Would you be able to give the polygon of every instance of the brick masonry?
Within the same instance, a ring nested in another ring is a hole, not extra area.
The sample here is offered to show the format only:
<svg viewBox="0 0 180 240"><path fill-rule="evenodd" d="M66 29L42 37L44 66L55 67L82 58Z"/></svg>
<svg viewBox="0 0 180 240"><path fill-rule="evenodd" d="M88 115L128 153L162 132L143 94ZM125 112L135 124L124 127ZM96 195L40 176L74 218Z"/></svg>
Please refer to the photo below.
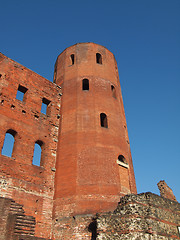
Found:
<svg viewBox="0 0 180 240"><path fill-rule="evenodd" d="M54 204L54 218L66 217L74 215L91 214L112 210L115 208L121 196L130 193L136 193L136 186L128 136L127 128L116 60L113 54L104 47L93 43L80 43L65 49L58 57L55 66L55 73L54 82L61 86L63 91L61 112L62 118L59 135L59 140L57 148L57 153ZM100 113L106 114L108 126L103 128L100 123ZM127 167L117 164L118 155L123 155L127 163ZM83 81L85 78L88 82L88 90L83 88ZM98 63L96 58L96 54L101 55L102 61ZM72 54L74 57L74 63L71 58Z"/></svg>
<svg viewBox="0 0 180 240"><path fill-rule="evenodd" d="M177 201L176 198L173 193L172 189L168 186L164 180L162 180L157 184L160 192L160 195L163 197L173 200L173 201Z"/></svg>
<svg viewBox="0 0 180 240"><path fill-rule="evenodd" d="M11 198L18 203L23 205L26 214L36 218L36 225L35 234L41 237L51 238L51 224L53 204L55 171L56 153L58 138L59 121L60 121L59 115L61 103L61 91L60 87L21 65L8 58L0 53L0 142L0 152L3 146L5 135L8 130L12 130L16 132L14 146L12 156L8 157L3 155L0 156L0 189L1 197ZM33 155L35 142L39 140L43 142L42 151L41 166L32 165ZM19 85L24 86L27 90L22 101L15 99ZM41 106L43 97L50 101L48 112L46 115L41 112Z"/></svg>
<svg viewBox="0 0 180 240"><path fill-rule="evenodd" d="M43 239L46 240L43 238L39 238L34 236L35 234L36 219L32 216L27 216L24 211L23 206L15 202L14 200L0 197L0 240L24 240L28 239L37 240Z"/></svg>
<svg viewBox="0 0 180 240"><path fill-rule="evenodd" d="M2 152L6 133L11 133L15 139L12 155L8 157L2 154L0 156L0 205L1 217L0 228L1 234L0 239L34 240L45 239L92 239L157 239L175 238L179 239L176 232L179 218L179 205L149 193L142 195L124 195L129 194L136 194L136 186L127 128L117 66L114 55L104 47L93 43L81 43L68 48L59 55L55 64L54 79L53 83L0 53L0 152ZM32 164L35 143L39 143L42 151L40 166ZM168 198L173 197L172 192L164 184L166 191L161 191L161 195ZM19 88L24 94L23 100L19 100L15 97ZM47 112L42 114L41 109L42 102L47 104ZM103 112L105 120L100 119ZM84 78L86 82L85 88L83 84ZM163 232L163 226L167 233ZM164 204L165 208L159 206Z"/></svg>

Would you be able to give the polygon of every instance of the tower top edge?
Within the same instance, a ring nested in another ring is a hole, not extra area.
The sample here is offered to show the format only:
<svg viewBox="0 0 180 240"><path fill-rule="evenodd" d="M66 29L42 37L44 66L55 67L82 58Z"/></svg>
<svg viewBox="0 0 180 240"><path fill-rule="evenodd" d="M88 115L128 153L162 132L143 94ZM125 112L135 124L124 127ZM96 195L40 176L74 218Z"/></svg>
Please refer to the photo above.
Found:
<svg viewBox="0 0 180 240"><path fill-rule="evenodd" d="M80 43L76 43L64 49L57 57L57 58L62 54L68 49L72 48L79 45L83 45L87 44L92 45L99 46L105 49L113 55L115 59L115 57L114 54L107 48L102 45L92 42L78 42Z"/></svg>

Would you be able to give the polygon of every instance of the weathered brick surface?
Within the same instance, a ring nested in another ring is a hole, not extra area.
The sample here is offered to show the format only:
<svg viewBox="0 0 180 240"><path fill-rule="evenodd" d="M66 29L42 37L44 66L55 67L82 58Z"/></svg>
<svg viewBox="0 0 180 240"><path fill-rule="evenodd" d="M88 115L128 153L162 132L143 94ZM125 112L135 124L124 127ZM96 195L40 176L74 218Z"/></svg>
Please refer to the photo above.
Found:
<svg viewBox="0 0 180 240"><path fill-rule="evenodd" d="M8 198L0 197L0 239L3 240L16 240L14 239L21 240L30 239L34 240L43 239L45 240L45 238L39 238L34 236L35 234L35 228L36 222L34 217L25 215L25 210L24 212L23 206L17 203L13 200Z"/></svg>
<svg viewBox="0 0 180 240"><path fill-rule="evenodd" d="M76 215L78 216L61 218L55 220L54 223L54 239L60 239L64 240L75 239L91 239L92 235L93 235L92 231L89 226L93 221L94 216L90 215Z"/></svg>
<svg viewBox="0 0 180 240"><path fill-rule="evenodd" d="M180 204L165 198L163 198L151 193L143 193L145 194L133 195L127 195L121 199L116 210L112 213L108 213L100 216L97 220L97 229L98 235L97 239L136 239L180 239L177 228L180 222Z"/></svg>
<svg viewBox="0 0 180 240"><path fill-rule="evenodd" d="M0 166L1 170L0 177L0 196L12 198L18 203L23 204L26 214L30 215L35 217L37 222L36 229L37 236L42 237L51 237L51 224L53 203L54 187L54 180L55 172L51 170L55 167L57 142L58 140L59 116L61 102L60 97L61 89L55 84L47 80L35 73L1 54L0 55L0 141L0 152L2 149L6 132L11 129L17 132L15 136L15 142L13 150L12 157L0 156ZM37 140L43 141L41 163L40 167L32 165L34 146ZM19 84L28 89L24 96L23 102L15 98L16 96ZM43 97L51 101L48 107L48 111L46 115L41 112L41 106Z"/></svg>
<svg viewBox="0 0 180 240"><path fill-rule="evenodd" d="M174 201L177 201L173 193L172 189L168 186L164 180L162 180L157 184L160 191L160 195L163 197L167 198Z"/></svg>
<svg viewBox="0 0 180 240"><path fill-rule="evenodd" d="M54 217L101 212L115 209L115 208L120 197L128 193L136 193L136 188L131 156L123 104L116 61L113 54L105 48L99 45L91 43L80 43L68 48L58 56L55 68L55 76L54 81L61 86L63 91L61 113L62 117L61 126L59 130L59 139L57 151L55 190ZM122 155L126 158L129 168L125 168L117 164L118 155ZM101 127L100 122L100 113L106 113L108 122L108 128ZM89 90L82 90L82 83L83 79L89 79ZM102 57L102 64L96 63L96 53L100 53ZM74 53L74 64L72 64L70 57ZM116 92L115 98L112 92L112 85Z"/></svg>

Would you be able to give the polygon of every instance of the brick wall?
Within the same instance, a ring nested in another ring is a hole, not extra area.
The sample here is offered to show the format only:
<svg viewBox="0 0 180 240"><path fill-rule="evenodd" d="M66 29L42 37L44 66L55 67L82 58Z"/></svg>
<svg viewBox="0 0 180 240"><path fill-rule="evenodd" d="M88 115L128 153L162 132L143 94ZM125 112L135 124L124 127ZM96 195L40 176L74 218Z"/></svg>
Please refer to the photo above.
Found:
<svg viewBox="0 0 180 240"><path fill-rule="evenodd" d="M53 201L56 152L58 137L58 131L60 118L61 94L61 90L59 86L49 81L35 73L1 54L0 55L0 133L0 153L2 152L5 136L7 131L15 131L16 133L14 137L15 141L11 158L0 154L0 165L1 170L0 177L0 196L5 197L12 198L20 204L23 204L26 214L30 215L36 218L36 235L40 237L51 237L51 225ZM32 164L35 142L41 140L42 146L41 164L38 166ZM23 100L18 100L16 96L19 86L26 89ZM49 102L46 114L40 112L43 99L47 99Z"/></svg>
<svg viewBox="0 0 180 240"><path fill-rule="evenodd" d="M160 193L161 196L172 200L175 201L177 201L173 193L172 189L168 186L164 180L160 180L162 181L159 181L158 185L157 183Z"/></svg>
<svg viewBox="0 0 180 240"><path fill-rule="evenodd" d="M43 239L46 240L43 238L39 238L34 236L35 234L35 230L36 222L34 217L32 216L25 215L24 211L23 206L17 203L13 200L8 198L4 198L0 197L0 240L24 240L28 239L37 240Z"/></svg>

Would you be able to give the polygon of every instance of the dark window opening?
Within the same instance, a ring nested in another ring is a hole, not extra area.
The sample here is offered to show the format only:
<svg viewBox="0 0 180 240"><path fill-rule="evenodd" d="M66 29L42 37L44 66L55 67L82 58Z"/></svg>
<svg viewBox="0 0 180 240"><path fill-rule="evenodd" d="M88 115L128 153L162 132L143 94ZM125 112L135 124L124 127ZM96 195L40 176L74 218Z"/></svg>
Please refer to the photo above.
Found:
<svg viewBox="0 0 180 240"><path fill-rule="evenodd" d="M102 57L100 53L96 53L96 61L98 64L102 64Z"/></svg>
<svg viewBox="0 0 180 240"><path fill-rule="evenodd" d="M114 86L112 84L111 87L112 95L115 99L116 97L116 91Z"/></svg>
<svg viewBox="0 0 180 240"><path fill-rule="evenodd" d="M71 65L74 65L75 59L74 53L73 55L72 53L70 57L71 59Z"/></svg>
<svg viewBox="0 0 180 240"><path fill-rule="evenodd" d="M45 114L45 116L48 112L48 107L50 103L50 101L48 99L44 98L42 100L41 113Z"/></svg>
<svg viewBox="0 0 180 240"><path fill-rule="evenodd" d="M124 156L123 155L119 155L118 158L119 161L123 163L127 164L127 162Z"/></svg>
<svg viewBox="0 0 180 240"><path fill-rule="evenodd" d="M3 146L1 154L9 157L12 157L12 154L14 146L16 131L15 131L11 129L9 129L6 133Z"/></svg>
<svg viewBox="0 0 180 240"><path fill-rule="evenodd" d="M25 87L21 85L19 85L18 87L17 96L16 94L16 99L21 100L19 101L24 101L24 97L28 89Z"/></svg>
<svg viewBox="0 0 180 240"><path fill-rule="evenodd" d="M43 142L39 140L37 141L36 142L34 147L34 151L32 164L36 166L40 166L41 164L42 147L43 143Z"/></svg>
<svg viewBox="0 0 180 240"><path fill-rule="evenodd" d="M97 234L98 236L97 231L97 220L96 219L92 219L94 220L89 224L88 229L88 231L92 233L91 238L91 240L96 240L97 238Z"/></svg>
<svg viewBox="0 0 180 240"><path fill-rule="evenodd" d="M107 115L105 113L101 113L100 116L101 127L108 128Z"/></svg>
<svg viewBox="0 0 180 240"><path fill-rule="evenodd" d="M82 84L82 90L87 90L88 92L89 88L89 80L87 79L83 79Z"/></svg>

